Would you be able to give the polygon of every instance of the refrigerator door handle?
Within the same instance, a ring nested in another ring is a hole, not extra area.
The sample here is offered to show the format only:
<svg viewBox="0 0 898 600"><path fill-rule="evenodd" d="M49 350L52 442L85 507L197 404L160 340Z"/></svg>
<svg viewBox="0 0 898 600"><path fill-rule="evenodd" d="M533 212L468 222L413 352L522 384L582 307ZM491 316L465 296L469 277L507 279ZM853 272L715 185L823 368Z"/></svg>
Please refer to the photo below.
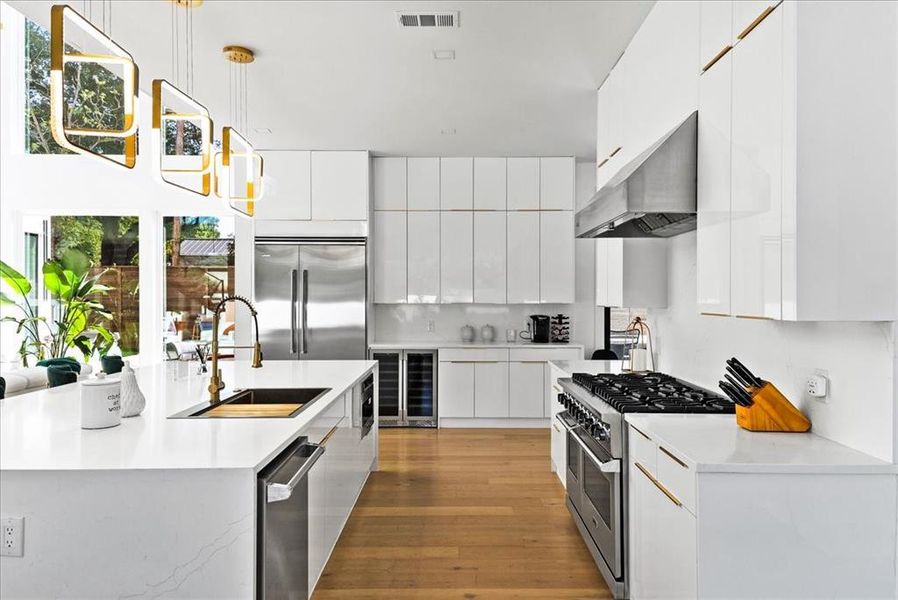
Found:
<svg viewBox="0 0 898 600"><path fill-rule="evenodd" d="M301 326L300 349L301 354L308 354L307 325L308 290L308 270L303 268L301 279L302 290L301 305Z"/></svg>
<svg viewBox="0 0 898 600"><path fill-rule="evenodd" d="M290 342L290 352L294 354L297 352L296 344L297 334L297 321L296 317L297 307L297 298L298 290L297 281L298 273L295 269L291 271L291 291L290 314L290 325L291 329Z"/></svg>

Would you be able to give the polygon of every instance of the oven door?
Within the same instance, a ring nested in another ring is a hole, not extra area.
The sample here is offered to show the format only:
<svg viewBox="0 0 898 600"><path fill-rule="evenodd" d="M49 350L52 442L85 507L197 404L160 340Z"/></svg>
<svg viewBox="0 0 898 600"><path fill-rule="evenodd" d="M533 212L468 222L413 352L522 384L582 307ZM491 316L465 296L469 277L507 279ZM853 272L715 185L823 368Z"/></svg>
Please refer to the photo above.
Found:
<svg viewBox="0 0 898 600"><path fill-rule="evenodd" d="M598 547L609 568L617 579L621 577L623 567L622 544L622 494L621 461L612 457L605 449L596 444L588 444L573 430L573 436L581 451L581 464L580 487L581 504L578 509L587 529Z"/></svg>

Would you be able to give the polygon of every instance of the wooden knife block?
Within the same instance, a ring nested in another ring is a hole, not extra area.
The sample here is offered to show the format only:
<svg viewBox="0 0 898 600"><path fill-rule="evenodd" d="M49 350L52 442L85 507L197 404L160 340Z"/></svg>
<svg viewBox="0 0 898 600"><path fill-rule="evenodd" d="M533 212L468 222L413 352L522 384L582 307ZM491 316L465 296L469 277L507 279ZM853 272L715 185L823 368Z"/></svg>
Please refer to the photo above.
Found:
<svg viewBox="0 0 898 600"><path fill-rule="evenodd" d="M750 389L754 403L748 407L738 405L735 407L737 424L744 429L752 431L779 432L807 432L811 426L810 421L771 383L764 381L762 387Z"/></svg>

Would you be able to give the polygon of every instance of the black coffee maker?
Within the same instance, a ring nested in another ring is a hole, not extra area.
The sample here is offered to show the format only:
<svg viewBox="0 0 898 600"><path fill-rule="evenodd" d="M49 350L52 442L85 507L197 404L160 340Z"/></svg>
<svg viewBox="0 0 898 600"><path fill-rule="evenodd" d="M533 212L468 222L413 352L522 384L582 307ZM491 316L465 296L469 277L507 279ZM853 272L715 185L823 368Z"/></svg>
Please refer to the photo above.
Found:
<svg viewBox="0 0 898 600"><path fill-rule="evenodd" d="M531 339L532 343L550 343L550 317L547 315L530 315L530 321Z"/></svg>

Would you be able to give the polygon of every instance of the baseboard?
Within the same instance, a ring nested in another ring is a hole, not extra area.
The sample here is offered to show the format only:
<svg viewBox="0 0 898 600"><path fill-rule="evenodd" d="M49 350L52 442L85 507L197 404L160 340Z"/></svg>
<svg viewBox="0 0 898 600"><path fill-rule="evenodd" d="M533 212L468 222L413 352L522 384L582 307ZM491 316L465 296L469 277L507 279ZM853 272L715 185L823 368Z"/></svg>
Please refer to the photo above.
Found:
<svg viewBox="0 0 898 600"><path fill-rule="evenodd" d="M439 428L548 428L550 425L550 419L540 418L439 418Z"/></svg>

